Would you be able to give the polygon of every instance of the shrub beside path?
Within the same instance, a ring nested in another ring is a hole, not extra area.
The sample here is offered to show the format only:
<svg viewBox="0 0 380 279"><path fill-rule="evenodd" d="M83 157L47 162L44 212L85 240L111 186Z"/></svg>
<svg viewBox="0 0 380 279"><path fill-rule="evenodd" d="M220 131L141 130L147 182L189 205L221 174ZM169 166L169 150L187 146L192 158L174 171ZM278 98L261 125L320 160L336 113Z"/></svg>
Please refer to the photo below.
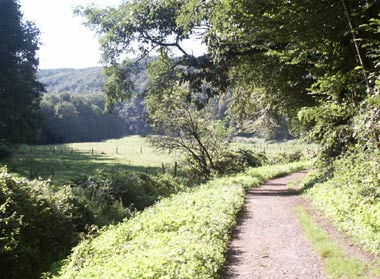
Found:
<svg viewBox="0 0 380 279"><path fill-rule="evenodd" d="M251 189L247 194L246 201L240 223L236 227L229 249L226 271L222 278L227 279L274 279L318 279L328 277L323 273L321 259L312 249L305 237L300 224L294 211L295 207L300 204L302 199L295 190L289 189L288 182L299 181L307 174L304 170L284 177L271 180L259 188Z"/></svg>

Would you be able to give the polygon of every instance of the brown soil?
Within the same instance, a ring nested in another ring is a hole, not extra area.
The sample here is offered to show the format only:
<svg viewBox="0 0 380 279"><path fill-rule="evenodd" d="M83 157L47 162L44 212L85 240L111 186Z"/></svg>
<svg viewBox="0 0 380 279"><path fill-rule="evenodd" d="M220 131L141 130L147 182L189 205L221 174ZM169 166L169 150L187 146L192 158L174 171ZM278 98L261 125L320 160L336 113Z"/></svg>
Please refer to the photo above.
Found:
<svg viewBox="0 0 380 279"><path fill-rule="evenodd" d="M295 190L289 190L288 182L299 181L305 176L307 172L299 172L285 177L271 180L259 188L253 189L248 192L242 218L235 231L228 253L228 262L223 279L231 278L258 279L313 279L326 278L323 272L320 257L313 252L303 233L298 220L294 212L295 207L303 203L302 199Z"/></svg>

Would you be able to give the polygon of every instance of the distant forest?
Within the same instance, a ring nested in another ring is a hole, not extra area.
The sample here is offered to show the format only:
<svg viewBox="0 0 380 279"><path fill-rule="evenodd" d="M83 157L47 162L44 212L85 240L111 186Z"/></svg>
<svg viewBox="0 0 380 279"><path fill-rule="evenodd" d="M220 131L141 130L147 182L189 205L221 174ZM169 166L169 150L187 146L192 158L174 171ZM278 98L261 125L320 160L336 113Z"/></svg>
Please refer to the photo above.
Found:
<svg viewBox="0 0 380 279"><path fill-rule="evenodd" d="M142 71L134 77L137 84L135 94L128 100L122 103L116 104L112 112L108 113L105 112L105 94L101 93L105 82L102 67L93 67L95 68L75 69L56 69L40 70L38 73L38 80L45 85L46 93L43 94L41 105L41 111L43 115L43 125L41 131L41 143L61 143L74 142L97 141L129 135L136 134L145 134L150 132L150 128L146 121L145 100L144 93L147 81L146 70Z"/></svg>
<svg viewBox="0 0 380 279"><path fill-rule="evenodd" d="M133 75L132 79L135 85L135 89L131 96L123 102L116 103L110 112L106 112L106 95L103 91L105 83L105 78L102 67L98 67L79 69L55 69L39 70L38 75L38 80L45 85L46 92L43 96L41 104L41 111L43 115L43 123L40 135L40 142L46 144L77 142L98 141L132 135L145 135L153 132L148 122L148 116L145 105L148 80L146 63L140 63L139 72ZM288 125L285 120L280 120L280 126L272 127L266 123L252 129L261 131L257 135L269 139L283 139L293 137L289 134ZM231 100L227 93L227 98L210 100L210 105L218 119L225 119L227 108ZM229 116L230 125L236 126L235 121ZM252 134L249 130L241 135Z"/></svg>
<svg viewBox="0 0 380 279"><path fill-rule="evenodd" d="M86 94L101 93L104 85L105 79L103 74L102 67L92 67L94 68L75 69L67 68L53 69L39 70L37 77L41 83L45 84L48 93L67 93Z"/></svg>

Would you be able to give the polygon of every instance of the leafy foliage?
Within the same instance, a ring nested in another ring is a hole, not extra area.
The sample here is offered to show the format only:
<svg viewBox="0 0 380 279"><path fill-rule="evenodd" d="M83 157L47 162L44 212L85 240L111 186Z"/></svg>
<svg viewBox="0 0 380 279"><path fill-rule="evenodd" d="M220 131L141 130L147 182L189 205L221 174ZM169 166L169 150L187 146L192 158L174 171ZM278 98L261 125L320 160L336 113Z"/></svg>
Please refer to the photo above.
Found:
<svg viewBox="0 0 380 279"><path fill-rule="evenodd" d="M236 151L229 151L225 152L216 160L215 164L215 168L218 173L222 175L227 174L232 174L242 172L250 167L259 167L267 163L267 159L265 154L259 153L255 153L251 150L243 149L239 149Z"/></svg>
<svg viewBox="0 0 380 279"><path fill-rule="evenodd" d="M128 133L125 121L116 113L104 115L103 113L105 102L103 95L89 95L81 96L64 93L64 94L45 95L41 104L41 110L44 117L44 124L41 133L41 142L46 143L84 142L85 141L98 141L106 139L122 137Z"/></svg>
<svg viewBox="0 0 380 279"><path fill-rule="evenodd" d="M140 72L130 77L135 82L135 90L132 97L124 103L118 103L114 105L114 111L111 113L106 113L107 102L102 94L104 85L106 86L104 75L101 67L81 69L62 69L40 70L38 74L39 80L45 84L47 92L42 98L41 109L43 120L42 130L40 134L40 143L47 143L77 142L92 141L97 141L112 138L118 138L122 136L134 134L146 134L150 132L150 128L147 124L146 118L145 99L144 91L147 85L146 68L146 62L142 61L139 65Z"/></svg>
<svg viewBox="0 0 380 279"><path fill-rule="evenodd" d="M6 278L39 278L40 273L48 269L53 262L58 260L68 254L72 245L76 242L77 236L70 219L64 215L58 203L53 196L49 188L48 183L40 181L17 180L7 174L5 169L2 169L0 175L0 264L2 276Z"/></svg>
<svg viewBox="0 0 380 279"><path fill-rule="evenodd" d="M151 124L156 131L163 134L163 136L152 137L152 143L159 148L171 150L180 150L186 155L186 160L193 171L194 176L208 178L216 167L213 161L222 153L222 149L227 146L228 135L232 132L224 126L226 126L223 121L215 119L211 113L207 112L205 107L203 110L198 110L195 104L187 101L187 99L192 97L186 85L177 85L148 96L147 107Z"/></svg>
<svg viewBox="0 0 380 279"><path fill-rule="evenodd" d="M309 140L318 140L320 144L319 160L329 162L339 155L347 151L351 145L355 142L352 122L354 116L357 111L355 107L348 103L343 106L334 104L325 104L318 107L304 109L299 112L299 118L300 120L310 132L307 136Z"/></svg>
<svg viewBox="0 0 380 279"><path fill-rule="evenodd" d="M112 210L107 206L113 206L117 207L141 210L153 204L161 198L183 191L185 187L182 179L173 177L169 175L160 175L154 176L142 173L132 171L107 173L100 171L96 175L90 176L83 176L75 180L71 186L74 192L83 200L86 205L94 214L96 219L99 219L95 216L100 216L99 220L96 220L95 224L100 226L108 224L115 223L122 221L127 215L112 219ZM111 218L101 216L110 214ZM102 219L106 219L105 223Z"/></svg>
<svg viewBox="0 0 380 279"><path fill-rule="evenodd" d="M203 20L204 13L199 9L196 19L197 23L189 22L188 12L195 7L193 1L187 3L179 0L167 1L160 0L153 2L145 0L125 2L117 8L100 9L93 6L77 9L77 13L86 17L88 26L92 28L99 34L103 52L103 60L110 72L110 89L117 89L106 91L111 102L123 99L130 94L134 84L126 77L134 71L132 64L124 60L125 54L136 53L139 57L144 58L156 50L160 57L169 56L175 67L169 68L162 77L166 75L176 79L174 74L175 70L182 69L182 74L176 78L190 83L193 92L197 92L204 81L212 82L217 79L220 84L226 84L227 77L224 73L222 64L214 64L210 56L205 55L200 57L196 57L185 50L182 45L183 41L200 33L192 29ZM172 56L173 50L180 54L174 60ZM218 72L219 76L214 76L213 72ZM191 67L191 71L186 70Z"/></svg>
<svg viewBox="0 0 380 279"><path fill-rule="evenodd" d="M298 134L310 134L324 145L322 149L329 156L336 156L347 150L347 146L360 140L359 133L352 135L353 117L368 110L368 106L361 106L368 96L375 93L373 80L378 76L376 68L378 58L377 47L380 40L377 20L379 5L378 1L326 0L317 2L309 1L243 1L174 1L131 1L123 3L119 8L98 9L91 7L80 10L88 19L88 25L97 30L103 43L104 61L112 65L118 64L124 55L135 50L143 57L157 49L160 57L170 61L166 67L158 64L154 65L156 81L155 87L165 89L174 88L179 84L188 83L193 95L202 91L206 83L210 85L206 93L207 99L216 94L226 93L228 87L233 93L231 112L237 119L254 121L257 125L273 129L286 119ZM182 46L184 40L198 35L208 47L208 53L200 57L191 56ZM116 95L110 95L112 100L116 100L131 88L126 80L113 80L128 85ZM335 117L326 117L327 112L333 112ZM302 110L301 122L297 117ZM196 104L198 99L189 98Z"/></svg>
<svg viewBox="0 0 380 279"><path fill-rule="evenodd" d="M6 141L14 143L27 142L32 142L37 140L37 133L40 122L39 106L40 98L40 94L43 90L42 84L36 81L36 72L38 64L36 53L39 47L39 32L35 25L31 22L23 20L17 0L6 0L0 2L0 36L1 40L0 45L0 108L0 142Z"/></svg>
<svg viewBox="0 0 380 279"><path fill-rule="evenodd" d="M44 83L47 93L55 93L53 94L61 93L65 93L69 92L73 94L92 94L101 93L105 82L105 79L101 67L92 67L94 68L74 69L67 68L55 69L43 69L39 70L37 75L39 82Z"/></svg>
<svg viewBox="0 0 380 279"><path fill-rule="evenodd" d="M69 185L60 187L56 191L52 191L52 185L46 181L29 181L25 179L18 180L10 175L3 168L0 178L0 264L2 275L8 278L40 278L41 272L48 270L53 263L65 257L83 234L89 234L96 233L98 227L120 223L123 219L132 217L137 210L141 210L163 198L187 189L183 180L166 175L153 176L135 172L116 172L111 175L100 172L96 175L79 179Z"/></svg>
<svg viewBox="0 0 380 279"><path fill-rule="evenodd" d="M360 104L367 96L367 90L371 91L373 86L363 72L362 67L367 71L374 71L376 62L370 55L370 47L363 49L365 43L379 41L379 35L364 30L360 26L370 21L371 17L378 16L379 4L374 1L326 1L317 2L307 1L276 1L269 3L262 1L223 1L211 12L209 21L213 24L207 35L210 41L211 51L215 59L233 61L231 74L236 82L236 98L235 111L249 118L268 115L271 120L274 111L286 116L294 126L300 124L296 119L298 111L302 110L301 123L303 127L296 127L299 133L308 134L322 143L322 150L329 156L335 156L345 151L347 146L359 138L352 138L353 117L358 114ZM307 113L311 118L305 117Z"/></svg>
<svg viewBox="0 0 380 279"><path fill-rule="evenodd" d="M364 152L352 153L346 157L335 162L334 167L333 177L325 182L318 183L308 191L308 195L312 198L314 204L335 221L339 228L347 232L370 251L374 253L378 253L380 248L380 194L379 190L380 156L378 152L369 154Z"/></svg>
<svg viewBox="0 0 380 279"><path fill-rule="evenodd" d="M12 153L12 148L8 145L10 144L0 142L0 158L3 159L1 158L6 158L10 157Z"/></svg>
<svg viewBox="0 0 380 279"><path fill-rule="evenodd" d="M59 274L52 278L91 278L95 277L136 278L157 278L161 277L176 278L218 278L218 274L225 261L224 255L228 245L229 235L235 223L236 215L240 210L244 201L244 189L259 185L266 179L305 167L305 165L300 163L287 166L273 166L269 168L252 169L252 173L238 175L233 177L217 179L186 192L180 193L169 198L163 200L129 220L115 226L111 226L105 230L96 238L85 240L75 248L72 255L65 263Z"/></svg>

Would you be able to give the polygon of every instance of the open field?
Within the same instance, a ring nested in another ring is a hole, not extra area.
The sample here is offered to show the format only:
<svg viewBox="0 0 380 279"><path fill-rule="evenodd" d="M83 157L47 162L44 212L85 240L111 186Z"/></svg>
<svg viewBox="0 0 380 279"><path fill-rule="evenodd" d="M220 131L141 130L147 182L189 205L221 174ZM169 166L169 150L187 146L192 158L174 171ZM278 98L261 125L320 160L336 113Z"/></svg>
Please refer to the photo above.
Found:
<svg viewBox="0 0 380 279"><path fill-rule="evenodd" d="M19 146L13 157L2 162L3 165L7 164L9 172L14 172L24 177L50 179L55 184L63 184L82 174L92 175L98 169L105 169L106 171L121 170L136 170L148 173L153 173L161 171L163 163L166 170L173 169L176 160L180 162L179 153L174 153L170 154L158 151L151 145L147 142L146 138L139 136L130 136L119 139L114 139L101 142L94 142L76 143L52 145L35 145L31 146L25 145ZM232 148L243 148L265 153L270 160L280 154L289 153L299 151L303 153L311 153L315 150L316 146L297 142L299 141L276 142L270 143L255 139L238 138L238 140L230 144Z"/></svg>
<svg viewBox="0 0 380 279"><path fill-rule="evenodd" d="M116 169L127 170L137 170L149 173L154 173L161 170L163 164L167 167L174 165L177 156L174 154L170 154L159 152L147 142L145 138L138 136L127 137L100 142L77 143L54 145L50 145L20 146L14 156L1 163L8 165L8 170L25 177L32 178L40 177L44 179L50 178L54 184L62 184L73 178L82 174L90 174L94 173L96 169L102 168L111 171Z"/></svg>

